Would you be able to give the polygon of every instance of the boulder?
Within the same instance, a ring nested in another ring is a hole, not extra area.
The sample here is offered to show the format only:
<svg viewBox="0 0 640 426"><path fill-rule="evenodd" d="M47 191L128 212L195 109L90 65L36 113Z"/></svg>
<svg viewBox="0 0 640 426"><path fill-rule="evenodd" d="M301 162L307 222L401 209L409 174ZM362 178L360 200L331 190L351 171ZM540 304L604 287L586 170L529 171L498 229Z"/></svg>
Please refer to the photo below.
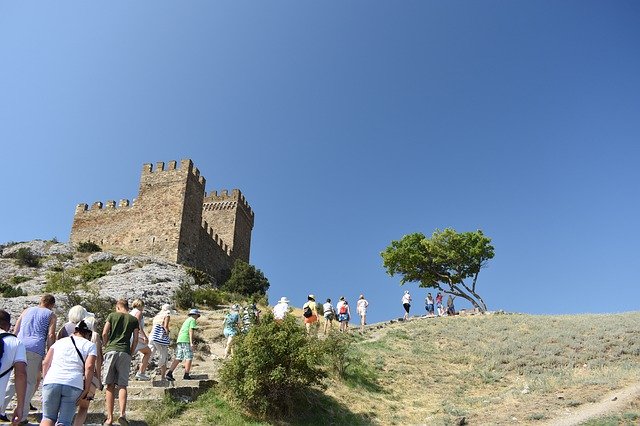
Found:
<svg viewBox="0 0 640 426"><path fill-rule="evenodd" d="M75 253L75 249L72 244L68 243L57 243L48 248L48 252L47 250L48 255L72 255Z"/></svg>
<svg viewBox="0 0 640 426"><path fill-rule="evenodd" d="M16 244L9 247L4 248L2 252L2 257L12 257L22 248L28 248L31 252L37 256L42 257L46 255L46 248L47 242L40 240L33 240L33 241Z"/></svg>
<svg viewBox="0 0 640 426"><path fill-rule="evenodd" d="M88 256L87 261L90 263L113 260L114 258L113 254L109 252L96 252Z"/></svg>

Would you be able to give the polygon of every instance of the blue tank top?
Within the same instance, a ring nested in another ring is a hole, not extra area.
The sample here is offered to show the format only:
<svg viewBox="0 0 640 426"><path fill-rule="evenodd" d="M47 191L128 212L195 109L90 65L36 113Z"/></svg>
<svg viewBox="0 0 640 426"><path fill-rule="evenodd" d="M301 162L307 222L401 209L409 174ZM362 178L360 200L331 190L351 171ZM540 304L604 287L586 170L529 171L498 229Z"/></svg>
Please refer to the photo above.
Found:
<svg viewBox="0 0 640 426"><path fill-rule="evenodd" d="M23 314L18 335L17 336L23 343L26 350L40 355L44 357L45 353L49 324L53 312L47 308L39 307L30 307Z"/></svg>

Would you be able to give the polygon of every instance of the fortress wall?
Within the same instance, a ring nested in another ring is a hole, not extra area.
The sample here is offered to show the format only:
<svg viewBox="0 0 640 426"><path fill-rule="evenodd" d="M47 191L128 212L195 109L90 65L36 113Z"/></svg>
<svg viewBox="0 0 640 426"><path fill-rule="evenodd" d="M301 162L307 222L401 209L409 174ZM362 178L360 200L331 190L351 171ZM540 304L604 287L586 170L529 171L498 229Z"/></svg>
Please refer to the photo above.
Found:
<svg viewBox="0 0 640 426"><path fill-rule="evenodd" d="M199 254L196 262L192 266L202 270L213 276L219 282L221 282L225 273L230 271L232 266L232 261L229 255L230 249L207 223L206 221L200 229L197 250Z"/></svg>

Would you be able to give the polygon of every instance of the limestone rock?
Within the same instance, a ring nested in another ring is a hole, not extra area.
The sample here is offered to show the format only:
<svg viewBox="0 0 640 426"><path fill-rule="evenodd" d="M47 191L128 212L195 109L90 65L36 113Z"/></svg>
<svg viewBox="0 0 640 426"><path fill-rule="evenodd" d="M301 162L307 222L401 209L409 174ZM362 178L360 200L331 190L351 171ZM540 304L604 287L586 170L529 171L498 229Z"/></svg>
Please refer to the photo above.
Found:
<svg viewBox="0 0 640 426"><path fill-rule="evenodd" d="M75 253L75 249L73 245L69 243L57 243L48 248L47 255L72 255Z"/></svg>
<svg viewBox="0 0 640 426"><path fill-rule="evenodd" d="M113 254L109 252L96 252L88 256L87 261L90 263L113 260L114 258Z"/></svg>
<svg viewBox="0 0 640 426"><path fill-rule="evenodd" d="M47 242L40 240L33 240L33 241L16 244L9 247L3 249L2 253L2 257L11 257L15 255L16 252L22 248L27 248L34 254L41 257L46 255L46 248Z"/></svg>

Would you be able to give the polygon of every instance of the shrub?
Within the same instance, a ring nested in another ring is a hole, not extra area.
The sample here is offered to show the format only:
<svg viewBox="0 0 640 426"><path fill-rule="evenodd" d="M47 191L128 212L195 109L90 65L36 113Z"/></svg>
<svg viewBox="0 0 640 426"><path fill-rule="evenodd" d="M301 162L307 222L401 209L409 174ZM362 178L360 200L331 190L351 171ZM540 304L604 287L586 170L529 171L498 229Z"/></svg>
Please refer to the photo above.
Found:
<svg viewBox="0 0 640 426"><path fill-rule="evenodd" d="M16 264L20 266L37 267L40 265L40 257L32 252L29 248L22 248L18 249L14 256L16 260Z"/></svg>
<svg viewBox="0 0 640 426"><path fill-rule="evenodd" d="M342 379L344 378L347 367L352 360L349 351L352 341L352 337L347 334L334 331L331 331L325 340L320 343L324 360L329 369Z"/></svg>
<svg viewBox="0 0 640 426"><path fill-rule="evenodd" d="M85 263L81 265L79 269L80 275L85 282L91 281L106 275L111 269L116 262L111 260L109 261L102 261L91 263Z"/></svg>
<svg viewBox="0 0 640 426"><path fill-rule="evenodd" d="M10 285L6 284L0 282L0 292L4 298L10 298L22 296L26 296L27 294L25 291L18 287L14 287Z"/></svg>
<svg viewBox="0 0 640 426"><path fill-rule="evenodd" d="M101 247L95 243L94 243L90 241L85 241L87 242L82 242L78 244L77 248L78 252L87 253L99 252L102 251Z"/></svg>
<svg viewBox="0 0 640 426"><path fill-rule="evenodd" d="M43 290L48 293L68 293L77 289L77 287L83 284L76 271L70 269L70 270L59 272L51 272L46 274L46 278L47 282Z"/></svg>
<svg viewBox="0 0 640 426"><path fill-rule="evenodd" d="M209 288L196 288L193 292L192 300L194 304L201 305L214 308L225 303L226 299L226 294L217 289Z"/></svg>
<svg viewBox="0 0 640 426"><path fill-rule="evenodd" d="M194 291L188 283L183 282L176 291L174 295L174 300L177 307L181 309L189 309L193 307L194 303Z"/></svg>
<svg viewBox="0 0 640 426"><path fill-rule="evenodd" d="M234 356L221 368L221 388L226 395L255 415L263 417L269 416L276 417L291 413L294 401L299 399L313 385L320 384L325 374L316 361L319 357L317 339L308 339L305 331L293 316L287 316L284 321L276 323L271 314L266 314L264 318L245 335L236 336Z"/></svg>
<svg viewBox="0 0 640 426"><path fill-rule="evenodd" d="M30 280L31 278L23 276L17 275L11 278L11 283L16 285Z"/></svg>

